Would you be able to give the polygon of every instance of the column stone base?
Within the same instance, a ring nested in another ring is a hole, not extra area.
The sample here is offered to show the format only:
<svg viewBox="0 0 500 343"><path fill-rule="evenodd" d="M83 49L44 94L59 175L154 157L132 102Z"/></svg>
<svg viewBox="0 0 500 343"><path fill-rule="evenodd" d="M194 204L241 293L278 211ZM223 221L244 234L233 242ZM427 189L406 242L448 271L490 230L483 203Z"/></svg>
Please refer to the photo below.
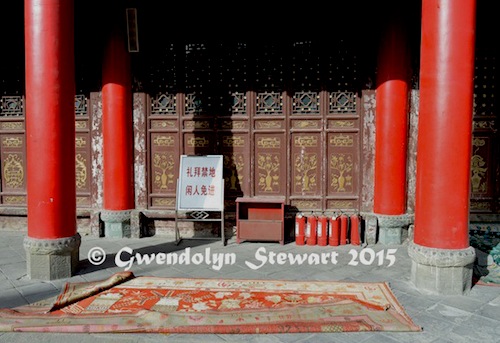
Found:
<svg viewBox="0 0 500 343"><path fill-rule="evenodd" d="M407 214L399 215L388 215L374 214L377 218L378 222L378 227L379 231L378 236L378 241L382 244L386 245L390 245L394 244L398 245L402 243L402 230L410 224L412 220L412 216Z"/></svg>
<svg viewBox="0 0 500 343"><path fill-rule="evenodd" d="M104 223L104 233L105 237L114 238L131 238L131 227L130 223L131 215L131 210L118 211L102 210L100 216L101 214L101 219Z"/></svg>
<svg viewBox="0 0 500 343"><path fill-rule="evenodd" d="M411 242L408 247L408 254L412 260L411 277L412 283L419 289L428 293L440 295L467 295L472 287L473 265L475 258L475 250L471 247L464 249L440 249L421 246Z"/></svg>
<svg viewBox="0 0 500 343"><path fill-rule="evenodd" d="M73 236L64 238L54 239L38 239L25 237L23 244L27 254L27 273L30 279L52 280L68 278L74 275L77 269L79 260L79 249L81 242L81 235L78 233Z"/></svg>
<svg viewBox="0 0 500 343"><path fill-rule="evenodd" d="M131 217L130 221L131 231L131 237L134 238L140 238L145 236L143 227L144 225L144 216L141 210L131 210Z"/></svg>
<svg viewBox="0 0 500 343"><path fill-rule="evenodd" d="M376 216L372 214L367 214L369 215L365 215L365 225L364 242L369 245L373 245L377 243L377 235L378 221Z"/></svg>

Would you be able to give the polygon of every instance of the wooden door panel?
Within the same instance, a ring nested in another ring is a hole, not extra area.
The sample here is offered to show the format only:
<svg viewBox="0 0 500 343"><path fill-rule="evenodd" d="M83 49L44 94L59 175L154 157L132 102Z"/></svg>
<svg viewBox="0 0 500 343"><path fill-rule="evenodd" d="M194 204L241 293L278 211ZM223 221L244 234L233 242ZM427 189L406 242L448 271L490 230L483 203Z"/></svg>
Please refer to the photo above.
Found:
<svg viewBox="0 0 500 343"><path fill-rule="evenodd" d="M286 171L286 154L285 133L256 133L254 137L254 152L253 156L254 160L254 191L256 196L268 196L285 195L287 182Z"/></svg>

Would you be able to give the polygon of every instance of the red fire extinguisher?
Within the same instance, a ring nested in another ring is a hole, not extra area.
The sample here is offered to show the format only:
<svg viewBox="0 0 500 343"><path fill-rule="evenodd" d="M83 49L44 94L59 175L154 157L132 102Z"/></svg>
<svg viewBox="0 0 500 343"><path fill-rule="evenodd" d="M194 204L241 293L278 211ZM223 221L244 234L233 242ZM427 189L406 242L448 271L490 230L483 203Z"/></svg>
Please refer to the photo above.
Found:
<svg viewBox="0 0 500 343"><path fill-rule="evenodd" d="M358 214L352 214L350 218L350 243L354 245L360 245L360 219Z"/></svg>
<svg viewBox="0 0 500 343"><path fill-rule="evenodd" d="M328 219L327 217L323 215L318 218L317 229L317 242L319 246L325 246L327 245L328 237Z"/></svg>
<svg viewBox="0 0 500 343"><path fill-rule="evenodd" d="M311 215L307 217L306 238L306 244L309 245L316 245L317 241L317 219L315 215L311 213Z"/></svg>
<svg viewBox="0 0 500 343"><path fill-rule="evenodd" d="M295 239L296 245L304 245L305 243L305 235L306 217L301 213L300 213L296 215L295 228Z"/></svg>
<svg viewBox="0 0 500 343"><path fill-rule="evenodd" d="M329 236L328 241L330 246L337 246L339 245L340 235L340 217L333 215L330 219Z"/></svg>
<svg viewBox="0 0 500 343"><path fill-rule="evenodd" d="M348 223L348 219L347 215L343 214L341 214L340 217L340 245L344 245L347 244L347 239Z"/></svg>

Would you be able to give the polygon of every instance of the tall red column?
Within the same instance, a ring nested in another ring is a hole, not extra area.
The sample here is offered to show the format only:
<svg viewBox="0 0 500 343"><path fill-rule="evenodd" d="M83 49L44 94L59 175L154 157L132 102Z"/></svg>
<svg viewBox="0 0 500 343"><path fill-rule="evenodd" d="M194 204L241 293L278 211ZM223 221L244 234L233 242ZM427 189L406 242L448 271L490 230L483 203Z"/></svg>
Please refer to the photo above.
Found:
<svg viewBox="0 0 500 343"><path fill-rule="evenodd" d="M475 31L475 0L423 0L423 11L420 83L420 107L418 137L415 231L415 243L429 247L449 249L462 249L469 246L468 232L472 125L474 63Z"/></svg>
<svg viewBox="0 0 500 343"><path fill-rule="evenodd" d="M414 243L408 250L413 260L412 279L419 287L439 293L466 293L471 286L472 268L475 254L469 243L468 233L472 121L476 0L422 0L422 18L420 84L420 107L417 150L417 174Z"/></svg>
<svg viewBox="0 0 500 343"><path fill-rule="evenodd" d="M102 77L103 81L102 96L103 116L102 121L103 143L103 202L104 210L101 215L104 222L107 236L129 236L130 210L134 208L133 138L130 58L127 50L125 36L122 29L126 24L118 21L113 26L105 48ZM124 14L118 11L112 15Z"/></svg>
<svg viewBox="0 0 500 343"><path fill-rule="evenodd" d="M400 13L395 12L390 19L382 38L379 55L376 96L376 127L374 197L374 211L377 215L379 223L379 239L382 244L401 244L401 230L407 224L406 207L406 184L407 154L409 75L409 53L405 28Z"/></svg>
<svg viewBox="0 0 500 343"><path fill-rule="evenodd" d="M76 231L75 141L75 118L74 105L75 93L74 70L74 17L72 0L25 0L26 133L27 147L28 236L25 241L28 258L28 271L31 278L50 279L68 277L75 271L80 243L80 237Z"/></svg>

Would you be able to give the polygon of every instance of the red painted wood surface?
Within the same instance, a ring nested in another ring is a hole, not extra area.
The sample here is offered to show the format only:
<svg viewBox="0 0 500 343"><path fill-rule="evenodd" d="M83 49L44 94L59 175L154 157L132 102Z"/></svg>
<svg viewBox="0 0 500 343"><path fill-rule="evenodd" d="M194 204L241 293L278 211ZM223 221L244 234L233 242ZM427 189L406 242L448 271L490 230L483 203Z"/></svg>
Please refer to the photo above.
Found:
<svg viewBox="0 0 500 343"><path fill-rule="evenodd" d="M406 175L407 163L406 159L408 140L407 135L408 131L409 57L404 24L395 17L387 27L381 43L378 66L376 100L376 133L375 156L374 199L374 213L396 215L405 213L406 207Z"/></svg>
<svg viewBox="0 0 500 343"><path fill-rule="evenodd" d="M75 92L74 69L74 41L73 0L25 0L25 54L26 76L26 120L28 199L28 237L46 239L69 237L76 233L75 145L75 123L74 102Z"/></svg>
<svg viewBox="0 0 500 343"><path fill-rule="evenodd" d="M121 31L115 29L110 36L105 51L103 65L102 107L103 113L102 127L103 135L103 204L105 210L125 210L134 208L133 147L133 136L132 111L130 58L125 44L125 40Z"/></svg>
<svg viewBox="0 0 500 343"><path fill-rule="evenodd" d="M462 249L469 246L468 233L472 120L476 0L422 0L422 25L420 91L420 108L418 133L415 225L414 240L417 244L429 247L448 249Z"/></svg>
<svg viewBox="0 0 500 343"><path fill-rule="evenodd" d="M284 242L285 197L241 197L236 199L237 239L237 244L244 240L255 241L278 241L282 246Z"/></svg>

